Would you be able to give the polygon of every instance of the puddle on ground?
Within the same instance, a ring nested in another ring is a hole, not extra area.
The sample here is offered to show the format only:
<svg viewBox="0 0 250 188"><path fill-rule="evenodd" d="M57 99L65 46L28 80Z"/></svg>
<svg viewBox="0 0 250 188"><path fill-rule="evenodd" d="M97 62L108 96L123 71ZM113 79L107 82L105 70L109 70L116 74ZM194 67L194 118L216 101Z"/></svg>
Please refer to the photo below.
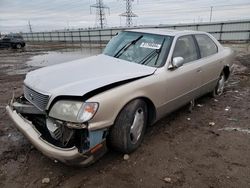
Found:
<svg viewBox="0 0 250 188"><path fill-rule="evenodd" d="M100 54L102 51L102 49L96 48L97 49L83 48L72 51L74 50L54 51L49 51L44 54L34 56L26 63L28 66L35 67L41 67L53 65L62 63L75 60L78 59L84 58L95 55Z"/></svg>

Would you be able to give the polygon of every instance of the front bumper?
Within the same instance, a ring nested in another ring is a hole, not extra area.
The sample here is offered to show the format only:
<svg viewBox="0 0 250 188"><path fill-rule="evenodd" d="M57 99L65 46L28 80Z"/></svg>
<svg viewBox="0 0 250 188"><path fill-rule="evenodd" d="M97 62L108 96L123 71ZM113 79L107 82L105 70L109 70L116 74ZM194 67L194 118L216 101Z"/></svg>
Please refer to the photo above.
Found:
<svg viewBox="0 0 250 188"><path fill-rule="evenodd" d="M8 114L14 122L16 126L26 137L35 147L45 155L52 159L55 159L64 163L72 165L78 165L85 166L89 165L102 156L106 151L106 146L105 142L101 143L102 144L102 148L97 151L98 152L93 153L89 151L85 153L79 153L78 149L75 146L71 148L63 148L57 147L51 144L42 138L40 133L31 122L24 118L14 110L11 106L7 106L6 109Z"/></svg>

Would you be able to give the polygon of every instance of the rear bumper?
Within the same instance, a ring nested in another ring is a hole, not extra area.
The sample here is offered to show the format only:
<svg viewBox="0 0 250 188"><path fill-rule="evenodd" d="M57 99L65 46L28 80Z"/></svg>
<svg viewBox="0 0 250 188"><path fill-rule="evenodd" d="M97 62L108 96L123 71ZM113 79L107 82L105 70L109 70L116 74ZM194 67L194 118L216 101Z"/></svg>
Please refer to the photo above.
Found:
<svg viewBox="0 0 250 188"><path fill-rule="evenodd" d="M55 159L64 163L72 165L77 165L86 166L92 163L106 152L106 146L104 142L102 149L100 149L97 153L93 154L90 152L83 153L79 153L78 149L76 147L68 148L63 148L57 147L49 143L41 137L41 135L32 123L24 118L14 110L13 110L11 106L7 106L6 109L8 114L14 122L16 126L25 136L35 147L45 155L52 159Z"/></svg>

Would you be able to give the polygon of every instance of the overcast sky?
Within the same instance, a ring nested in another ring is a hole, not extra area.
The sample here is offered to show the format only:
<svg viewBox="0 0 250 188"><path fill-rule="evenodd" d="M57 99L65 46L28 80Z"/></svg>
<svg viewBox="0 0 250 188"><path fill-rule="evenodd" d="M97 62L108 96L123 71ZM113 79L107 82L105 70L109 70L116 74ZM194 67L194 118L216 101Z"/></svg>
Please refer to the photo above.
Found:
<svg viewBox="0 0 250 188"><path fill-rule="evenodd" d="M69 28L81 28L94 27L96 20L95 9L92 9L92 14L90 14L90 5L95 4L96 0L0 0L0 32L28 32L28 19L30 21L33 31L42 31L55 30ZM133 25L144 25L167 24L184 23L205 22L209 22L210 7L213 6L213 12L212 21L218 21L242 19L250 19L250 0L135 0L133 3L133 12L139 16L133 20ZM103 0L106 6L110 7L110 13L106 11L107 26L109 27L126 25L125 18L120 18L119 14L125 12L125 0Z"/></svg>

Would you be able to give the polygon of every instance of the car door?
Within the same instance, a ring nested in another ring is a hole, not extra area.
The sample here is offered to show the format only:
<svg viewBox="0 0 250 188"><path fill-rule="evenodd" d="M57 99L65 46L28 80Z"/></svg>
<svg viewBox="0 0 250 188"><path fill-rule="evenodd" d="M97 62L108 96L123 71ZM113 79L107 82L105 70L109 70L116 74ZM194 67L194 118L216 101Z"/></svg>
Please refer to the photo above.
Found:
<svg viewBox="0 0 250 188"><path fill-rule="evenodd" d="M218 48L217 46L209 36L205 34L198 34L194 35L196 41L200 52L201 58L200 69L201 67L202 73L201 72L202 77L200 79L200 86L201 84L200 91L200 95L202 95L212 90L215 86L222 69L222 63L219 56L218 52Z"/></svg>
<svg viewBox="0 0 250 188"><path fill-rule="evenodd" d="M172 60L176 57L180 57L184 58L184 63L182 67L176 68L171 68L166 72L165 85L165 101L162 111L166 112L170 112L178 108L191 100L199 95L198 89L200 85L201 73L202 71L200 65L200 57L198 49L194 39L192 35L186 35L178 38L176 41L173 53L172 54Z"/></svg>
<svg viewBox="0 0 250 188"><path fill-rule="evenodd" d="M4 37L1 42L1 46L4 47L9 47L10 45L11 39L8 37Z"/></svg>

